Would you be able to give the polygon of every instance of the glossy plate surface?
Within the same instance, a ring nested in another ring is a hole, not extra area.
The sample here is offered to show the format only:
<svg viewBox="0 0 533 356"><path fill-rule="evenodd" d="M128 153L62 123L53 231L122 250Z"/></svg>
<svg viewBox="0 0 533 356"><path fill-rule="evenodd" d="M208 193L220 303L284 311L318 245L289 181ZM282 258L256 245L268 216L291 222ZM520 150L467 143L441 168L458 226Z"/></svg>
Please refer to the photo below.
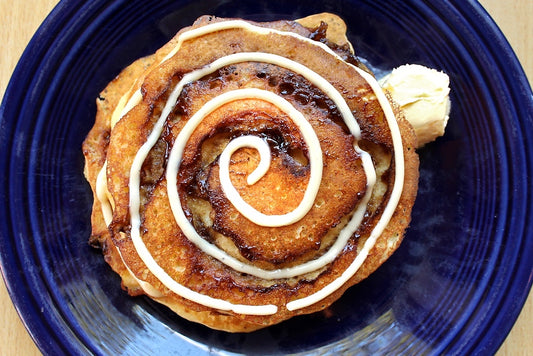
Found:
<svg viewBox="0 0 533 356"><path fill-rule="evenodd" d="M41 27L23 55L5 95L0 112L0 205L2 213L0 240L2 271L15 304L35 341L45 354L159 354L244 353L281 354L294 353L337 354L344 349L356 354L489 354L495 352L513 325L531 285L533 266L533 218L532 188L528 178L533 176L533 100L531 90L514 54L498 29L476 1L390 1L377 3L370 0L288 1L284 0L208 1L99 0L82 2L63 0ZM99 253L89 247L91 191L83 176L82 141L94 122L95 98L107 83L134 59L151 53L201 14L262 20L297 18L323 11L336 12L347 21L350 38L360 56L366 58L379 73L405 63L419 63L446 71L451 77L453 109L446 136L420 150L421 178L412 224L399 251L370 278L349 290L340 300L324 312L294 319L252 334L226 334L187 322L146 297L130 298L119 288L120 280L108 267Z"/></svg>

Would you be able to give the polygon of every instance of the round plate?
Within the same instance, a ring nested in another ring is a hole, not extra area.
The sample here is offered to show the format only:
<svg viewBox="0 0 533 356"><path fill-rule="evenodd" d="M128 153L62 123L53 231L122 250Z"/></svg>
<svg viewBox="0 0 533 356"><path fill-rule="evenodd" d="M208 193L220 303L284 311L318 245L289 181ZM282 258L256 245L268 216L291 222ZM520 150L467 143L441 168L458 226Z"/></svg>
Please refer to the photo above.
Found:
<svg viewBox="0 0 533 356"><path fill-rule="evenodd" d="M99 0L84 2L63 0L40 28L21 59L5 95L0 112L0 202L2 217L0 236L2 271L15 305L40 349L46 354L117 354L294 353L337 354L342 351L360 354L489 354L496 351L514 322L530 288L533 265L533 221L532 187L527 178L533 176L533 102L531 90L519 63L499 30L476 1L402 1L376 2L369 0L288 1L284 0L202 1ZM121 290L119 278L109 269L99 252L88 246L92 195L83 175L82 141L95 121L95 98L108 82L136 58L152 53L182 28L203 14L259 20L292 19L323 11L338 13L347 21L350 39L361 57L366 58L379 73L405 63L419 63L445 71L450 75L453 107L447 135L419 150L421 163L419 195L414 208L412 224L399 251L371 277L350 289L337 303L321 313L294 318L279 325L249 334L231 334L212 330L181 319L166 308L143 297L133 298Z"/></svg>

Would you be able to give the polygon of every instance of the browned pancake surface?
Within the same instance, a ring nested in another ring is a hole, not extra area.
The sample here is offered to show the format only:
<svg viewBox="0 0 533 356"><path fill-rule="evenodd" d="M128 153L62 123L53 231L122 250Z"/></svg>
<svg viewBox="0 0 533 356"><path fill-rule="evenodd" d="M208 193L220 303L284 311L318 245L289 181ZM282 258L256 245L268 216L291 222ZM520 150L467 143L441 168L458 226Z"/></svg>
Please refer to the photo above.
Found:
<svg viewBox="0 0 533 356"><path fill-rule="evenodd" d="M136 62L122 72L102 93L99 99L97 120L84 145L87 177L94 190L97 175L107 158L107 182L114 206L112 224L106 228L96 197L92 218L93 228L92 242L103 245L107 261L122 278L124 287L132 294L142 293L138 280L146 281L160 293L154 298L188 319L227 331L250 331L282 321L295 315L321 310L341 296L345 289L365 278L387 259L398 246L410 219L410 212L415 199L418 174L418 159L415 152L416 140L410 126L397 111L397 116L404 143L406 175L403 193L393 218L362 266L349 282L319 303L291 312L284 307L287 302L314 293L338 277L354 259L381 213L394 182L391 136L382 111L369 86L351 66L323 54L320 49L292 38L276 35L261 36L237 29L218 32L184 43L178 55L160 66L156 65L176 43L175 38L153 56ZM323 180L314 207L300 222L281 228L265 228L248 221L227 200L221 189L218 174L218 156L230 139L246 134L259 135L269 142L272 153L272 168L257 184L250 186L244 180L257 165L258 155L253 149L240 149L231 157L230 179L245 201L265 214L284 214L299 204L309 180L309 168L305 144L296 127L287 116L272 105L258 100L234 101L216 110L202 122L188 142L178 180L178 189L187 216L204 238L239 259L266 269L289 267L317 257L327 250L365 192L366 180L359 155L353 149L353 140L331 100L303 78L285 69L262 63L246 63L229 66L186 87L157 143L145 162L141 174L142 218L142 238L155 260L172 278L194 291L237 304L278 304L279 312L268 316L253 316L217 311L175 295L150 273L136 253L129 235L129 169L137 152L151 131L171 90L182 75L225 55L242 51L259 51L279 54L304 64L325 78L341 92L361 127L363 139L360 145L371 153L378 170L379 189L373 195L369 213L363 224L336 260L325 268L302 278L268 281L234 271L203 253L183 235L175 221L167 198L165 172L167 157L175 139L191 115L213 97L237 88L253 87L273 91L286 99L308 118L321 142L324 162ZM143 100L111 129L111 116L121 97L141 87ZM258 25L296 32L304 36L317 36L317 28L308 29L294 22L280 21ZM348 46L337 33L335 50L345 58L351 57ZM193 28L221 19L201 17ZM328 19L334 28L343 28L336 17Z"/></svg>

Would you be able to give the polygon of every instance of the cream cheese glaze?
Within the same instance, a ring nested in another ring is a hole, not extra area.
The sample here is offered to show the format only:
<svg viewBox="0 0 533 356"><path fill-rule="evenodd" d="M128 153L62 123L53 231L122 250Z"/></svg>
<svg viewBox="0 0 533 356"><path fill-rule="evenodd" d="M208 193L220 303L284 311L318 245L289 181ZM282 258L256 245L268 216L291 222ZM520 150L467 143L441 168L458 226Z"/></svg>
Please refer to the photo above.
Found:
<svg viewBox="0 0 533 356"><path fill-rule="evenodd" d="M288 214L289 218L282 216L267 216L257 211L251 214L246 206L239 207L239 197L229 181L229 173L223 173L229 164L232 152L243 146L255 148L260 152L263 175L270 162L264 155L271 155L256 138L246 137L234 139L226 148L220 159L222 186L226 195L239 211L255 223L265 226L281 226L292 223L303 217L313 204L320 183L322 168L322 153L319 142L306 119L286 100L270 92L257 89L244 89L228 92L214 99L196 112L178 136L171 151L166 175L169 200L177 223L188 238L201 250L235 270L266 279L279 279L297 276L322 268L335 259L361 223L375 182L375 172L370 155L357 146L360 138L360 129L342 95L325 79L301 64L273 54L259 52L255 53L239 53L223 57L204 67L186 74L173 90L161 114L147 140L138 152L131 167L129 184L130 198L131 238L138 254L152 274L165 286L178 295L206 306L221 310L230 310L240 314L267 315L277 313L277 305L239 305L198 293L176 282L158 265L143 242L140 232L141 221L140 212L140 170L145 159L159 138L169 115L185 85L228 65L247 61L262 62L279 65L303 76L327 95L337 106L350 132L355 137L354 148L360 155L367 180L366 193L347 225L342 229L336 241L325 254L316 259L294 267L275 270L266 270L239 261L200 236L184 215L176 186L176 180L181 155L189 137L198 123L208 114L224 103L251 98L268 101L287 113L300 129L310 153L311 176L302 202L296 210ZM337 290L355 274L362 264L391 219L402 193L404 178L404 161L402 140L393 110L386 96L373 76L357 67L352 66L369 84L382 108L391 132L394 151L395 176L393 189L382 215L358 255L341 276L314 294L289 302L285 307L291 311L314 304ZM341 60L339 56L323 43L314 41L294 33L260 27L241 20L233 20L210 24L181 33L175 48L163 59L162 63L177 54L183 42L213 32L237 28L260 34L274 33L294 37L321 48L329 55ZM97 196L100 201L105 220L108 225L112 218L112 203L106 185L105 163L97 179ZM112 125L116 124L124 115L142 100L142 93L137 89L129 98L123 97L113 115ZM141 287L150 294L154 294L153 286L137 278ZM250 185L262 177L257 168L249 180Z"/></svg>

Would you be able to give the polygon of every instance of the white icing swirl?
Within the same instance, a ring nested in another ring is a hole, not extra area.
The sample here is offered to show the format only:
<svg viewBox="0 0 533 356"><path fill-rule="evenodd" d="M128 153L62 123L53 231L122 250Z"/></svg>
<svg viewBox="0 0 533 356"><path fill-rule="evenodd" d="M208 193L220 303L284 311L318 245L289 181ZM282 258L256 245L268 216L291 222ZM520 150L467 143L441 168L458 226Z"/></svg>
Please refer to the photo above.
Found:
<svg viewBox="0 0 533 356"><path fill-rule="evenodd" d="M271 163L270 148L266 141L256 136L249 135L238 137L229 143L220 156L219 161L221 166L220 177L221 182L224 192L227 196L237 193L235 188L232 189L232 184L229 177L229 168L231 155L239 149L242 148L253 148L257 150L260 156L260 162L256 168L247 178L247 185L253 185L256 183L267 173ZM244 208L237 208L243 215L245 214L241 210L245 211L248 205L243 205Z"/></svg>
<svg viewBox="0 0 533 356"><path fill-rule="evenodd" d="M216 97L208 102L196 113L191 117L176 139L168 161L167 177L169 198L174 215L182 229L191 230L191 235L194 230L184 215L177 192L175 179L185 146L190 136L202 120L210 113L220 106L229 102L244 99L261 99L274 104L280 109L288 114L301 131L305 142L309 148L310 162L310 179L302 201L296 209L284 215L267 215L260 212L244 201L231 183L229 175L230 155L244 144L253 147L258 147L262 157L268 156L267 165L270 159L270 151L267 144L259 138L253 139L248 136L231 141L222 153L219 160L221 185L228 199L240 213L253 222L261 226L276 227L289 225L300 220L312 208L318 192L322 176L323 163L319 140L311 125L304 116L291 105L288 101L269 91L252 88L247 88L228 92ZM194 239L186 233L189 238L203 250L219 260L226 260L227 254L217 256L204 247L205 240L199 235L195 233ZM268 167L263 164L258 167L265 173ZM246 273L256 274L248 270ZM251 180L258 180L257 176Z"/></svg>
<svg viewBox="0 0 533 356"><path fill-rule="evenodd" d="M341 231L334 244L319 258L294 267L275 270L266 270L239 261L200 236L184 215L177 190L176 178L180 159L188 139L199 122L207 115L223 104L231 101L252 98L269 101L288 114L301 130L310 154L311 175L304 198L296 210L287 214L273 217L261 213L244 202L230 182L228 170L231 154L241 147L252 147L259 151L262 163L248 178L248 184L254 184L265 174L270 163L270 153L267 144L259 138L246 136L235 139L227 146L220 158L220 176L223 189L228 198L242 214L255 223L264 226L284 226L299 220L311 209L320 185L322 170L322 154L317 137L308 121L286 100L270 92L251 88L228 92L210 101L195 114L180 132L171 151L166 174L168 195L172 210L178 224L187 237L204 252L238 271L267 279L277 279L298 276L321 268L332 262L337 257L361 223L375 182L375 172L370 155L358 147L357 142L360 138L360 129L343 97L332 85L319 75L301 64L277 55L266 53L238 53L220 58L202 68L186 74L173 90L158 120L144 145L139 150L130 169L130 197L131 237L138 254L148 269L168 288L180 296L206 306L222 310L230 310L242 314L266 315L277 313L277 305L238 305L195 292L173 280L157 263L149 252L140 235L140 170L145 159L159 138L166 121L185 85L230 64L251 61L269 63L284 67L303 76L327 95L337 106L350 132L355 138L354 149L361 157L367 180L367 191L349 222ZM380 219L358 255L341 276L312 295L289 302L286 306L289 310L300 309L318 302L342 286L356 273L392 217L401 196L404 178L404 162L402 142L399 129L391 106L375 79L359 68L352 66L370 85L383 109L391 132L394 147L395 179L391 195ZM339 60L343 60L325 45L293 33L259 27L240 20L214 23L184 32L179 36L177 45L164 59L161 63L173 57L179 50L183 42L212 32L238 28L261 34L274 33L293 37L319 47ZM119 118L113 118L115 123L143 99L136 91L127 103L122 103ZM109 207L105 204L106 194L99 194L100 199L107 224L109 219Z"/></svg>
<svg viewBox="0 0 533 356"><path fill-rule="evenodd" d="M245 147L256 148L260 153L260 163L256 170L248 176L248 183L257 181L268 171L270 159L270 150L268 144L263 140L254 136L244 136L231 141L222 153L219 160L220 170L220 180L222 188L229 201L233 204L238 211L249 220L260 226L273 227L286 226L301 220L313 206L320 186L323 164L319 141L312 127L302 114L295 109L290 103L271 92L257 89L243 89L238 92L240 98L260 98L277 104L279 108L288 113L300 129L310 152L310 178L303 199L296 209L284 215L268 215L260 212L242 199L230 180L229 170L231 154L240 148ZM230 92L231 98L235 97L236 92Z"/></svg>

